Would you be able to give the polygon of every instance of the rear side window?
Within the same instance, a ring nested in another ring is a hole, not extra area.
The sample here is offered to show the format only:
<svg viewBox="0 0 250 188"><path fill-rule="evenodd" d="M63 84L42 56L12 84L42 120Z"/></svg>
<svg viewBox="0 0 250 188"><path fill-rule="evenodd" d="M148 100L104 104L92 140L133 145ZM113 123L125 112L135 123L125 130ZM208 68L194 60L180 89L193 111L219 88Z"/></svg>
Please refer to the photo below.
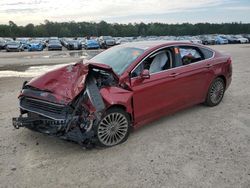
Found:
<svg viewBox="0 0 250 188"><path fill-rule="evenodd" d="M214 52L208 49L202 48L199 49L201 50L203 54L205 59L208 59L213 57Z"/></svg>
<svg viewBox="0 0 250 188"><path fill-rule="evenodd" d="M182 65L186 65L197 62L203 60L204 60L204 56L198 48L194 47L186 46L188 47L184 46L186 47L179 47L180 54L182 63Z"/></svg>

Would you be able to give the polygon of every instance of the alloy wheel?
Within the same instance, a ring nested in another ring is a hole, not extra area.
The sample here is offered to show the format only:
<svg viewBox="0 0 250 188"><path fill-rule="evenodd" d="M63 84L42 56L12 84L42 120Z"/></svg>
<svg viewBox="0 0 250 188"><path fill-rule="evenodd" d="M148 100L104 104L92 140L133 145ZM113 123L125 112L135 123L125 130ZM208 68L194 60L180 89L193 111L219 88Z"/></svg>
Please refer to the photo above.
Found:
<svg viewBox="0 0 250 188"><path fill-rule="evenodd" d="M98 127L97 134L99 141L103 144L107 146L113 146L118 144L125 138L128 131L129 125L127 118L122 113L114 112L116 113L111 113L105 116L101 121Z"/></svg>
<svg viewBox="0 0 250 188"><path fill-rule="evenodd" d="M214 82L214 83L211 88L210 94L210 98L212 102L212 103L216 104L220 102L223 97L224 93L224 83L218 80L219 81Z"/></svg>

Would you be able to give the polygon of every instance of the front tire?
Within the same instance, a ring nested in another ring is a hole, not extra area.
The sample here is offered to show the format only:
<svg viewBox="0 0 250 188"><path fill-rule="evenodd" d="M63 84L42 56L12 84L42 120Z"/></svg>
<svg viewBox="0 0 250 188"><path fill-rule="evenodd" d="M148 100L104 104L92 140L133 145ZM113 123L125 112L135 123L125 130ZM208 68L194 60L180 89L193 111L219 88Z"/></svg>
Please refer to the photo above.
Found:
<svg viewBox="0 0 250 188"><path fill-rule="evenodd" d="M102 147L111 147L122 143L126 141L129 135L130 125L130 119L128 114L123 110L119 108L110 108L105 114L99 123L96 129L96 136L98 141L98 145Z"/></svg>
<svg viewBox="0 0 250 188"><path fill-rule="evenodd" d="M222 100L224 95L225 89L225 83L223 79L219 77L215 79L214 80L210 86L208 91L205 103L208 106L212 106L210 107L217 106Z"/></svg>

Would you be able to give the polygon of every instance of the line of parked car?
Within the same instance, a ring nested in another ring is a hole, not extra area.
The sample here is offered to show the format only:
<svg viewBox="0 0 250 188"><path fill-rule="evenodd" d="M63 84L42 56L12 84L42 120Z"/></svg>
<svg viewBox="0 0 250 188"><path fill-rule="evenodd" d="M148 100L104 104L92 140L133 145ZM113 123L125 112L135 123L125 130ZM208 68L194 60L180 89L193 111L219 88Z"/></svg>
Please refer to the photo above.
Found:
<svg viewBox="0 0 250 188"><path fill-rule="evenodd" d="M180 41L188 41L197 44L211 45L220 44L232 44L249 43L250 39L250 34L238 35L222 35L216 34L218 35L210 35L188 36L158 36L136 37L114 37L110 36L90 37L68 38L60 38L56 37L44 38L15 38L17 39L9 38L0 38L0 50L5 50L8 52L16 51L14 52L29 51L42 51L47 48L47 50L62 50L64 46L68 50L97 49L101 48L104 49L108 48L112 46L126 43L136 41L148 41L157 40Z"/></svg>
<svg viewBox="0 0 250 188"><path fill-rule="evenodd" d="M180 37L170 36L160 37L161 39L166 40L171 40L184 41L188 41L193 43L206 45L210 45L231 44L238 44L249 43L250 39L250 34L238 35L224 35L220 34L222 35L208 35L190 36L178 36ZM152 40L152 37L148 39L151 40ZM154 41L156 39L154 38L153 38ZM158 38L157 36L156 38Z"/></svg>

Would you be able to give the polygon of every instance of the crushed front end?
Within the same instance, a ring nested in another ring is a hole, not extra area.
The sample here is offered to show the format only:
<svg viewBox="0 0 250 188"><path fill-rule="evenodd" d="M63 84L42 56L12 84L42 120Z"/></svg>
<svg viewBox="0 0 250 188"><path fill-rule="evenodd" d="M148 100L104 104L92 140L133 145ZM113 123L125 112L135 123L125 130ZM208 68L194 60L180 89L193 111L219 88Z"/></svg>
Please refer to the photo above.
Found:
<svg viewBox="0 0 250 188"><path fill-rule="evenodd" d="M67 67L56 71L55 74L59 71L62 75L65 69L67 73L60 76L65 79L71 79L72 84L77 82L79 84L73 87L71 86L67 88L60 88L66 90L71 89L75 92L69 91L67 95L59 95L61 91L58 91L59 86L53 90L49 81L46 88L44 86L44 82L42 82L43 89L39 88L39 85L36 85L37 80L34 82L24 83L19 99L20 112L20 116L13 118L13 126L16 128L25 127L31 130L50 135L59 137L68 140L76 142L82 145L90 144L94 144L95 138L94 126L99 122L105 109L106 108L102 97L99 91L101 87L114 84L115 83L114 78L111 74L95 69L90 71L88 66L88 71L84 70L81 74L77 73L78 78L72 80L75 73L72 68ZM76 65L73 65L79 68L87 68ZM43 79L45 75L39 78L43 80ZM66 75L72 75L66 78L65 77ZM67 72L70 69L71 74ZM58 84L53 83L53 86ZM62 84L66 82L61 81ZM81 81L78 80L80 77ZM79 72L76 68L75 70ZM56 81L59 82L60 79Z"/></svg>

